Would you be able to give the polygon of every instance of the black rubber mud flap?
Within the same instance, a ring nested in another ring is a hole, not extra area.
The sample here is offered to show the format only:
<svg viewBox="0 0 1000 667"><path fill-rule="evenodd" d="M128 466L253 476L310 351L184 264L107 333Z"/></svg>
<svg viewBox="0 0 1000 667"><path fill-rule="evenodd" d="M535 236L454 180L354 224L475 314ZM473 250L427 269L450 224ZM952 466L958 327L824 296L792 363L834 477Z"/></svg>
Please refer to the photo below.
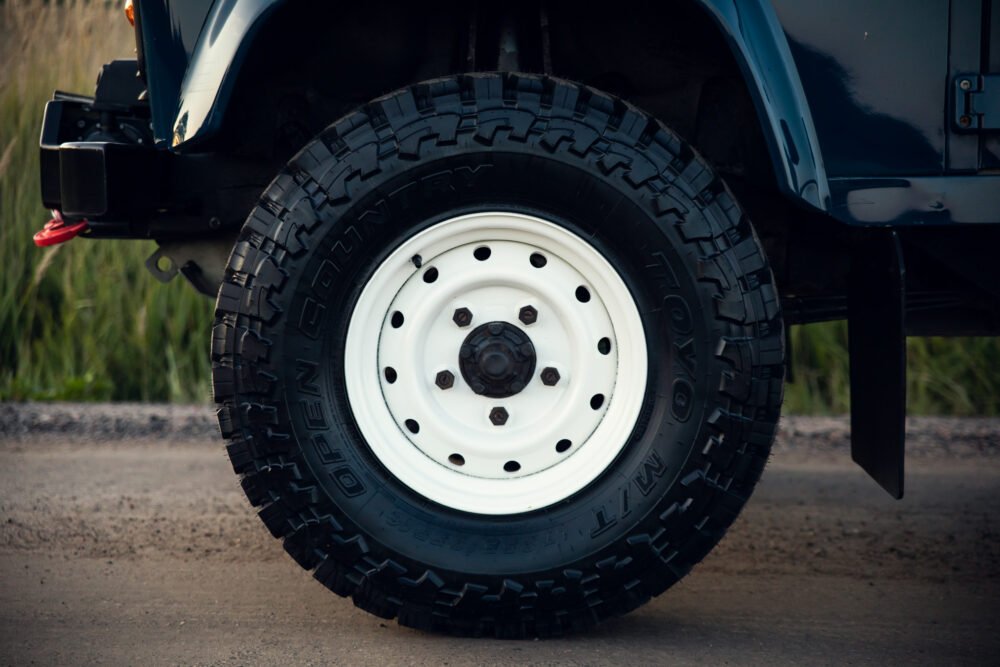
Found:
<svg viewBox="0 0 1000 667"><path fill-rule="evenodd" d="M849 340L851 391L851 427L852 459L896 499L903 497L906 383L905 320L905 269L898 235L893 230L858 231L852 241L852 255L849 288Z"/></svg>

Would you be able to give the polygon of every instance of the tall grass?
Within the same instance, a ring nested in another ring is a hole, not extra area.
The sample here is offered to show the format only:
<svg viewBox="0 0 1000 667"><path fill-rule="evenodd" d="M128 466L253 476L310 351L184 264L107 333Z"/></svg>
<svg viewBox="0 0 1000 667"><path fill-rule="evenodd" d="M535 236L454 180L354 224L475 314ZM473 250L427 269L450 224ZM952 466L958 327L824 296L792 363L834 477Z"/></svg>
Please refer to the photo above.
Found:
<svg viewBox="0 0 1000 667"><path fill-rule="evenodd" d="M79 240L42 250L32 246L31 235L48 217L39 202L37 142L43 106L54 88L90 93L101 64L117 57L130 57L134 47L131 30L122 17L119 2L30 3L6 1L0 4L0 185L0 399L146 400L203 401L209 398L208 347L212 304L178 280L164 287L150 277L142 264L154 247L151 242ZM1000 414L1000 339L910 339L909 344L909 392L911 413ZM794 382L786 390L786 411L800 413L841 413L849 409L847 338L843 322L793 328Z"/></svg>
<svg viewBox="0 0 1000 667"><path fill-rule="evenodd" d="M30 237L49 216L39 203L38 140L43 106L55 88L91 94L101 65L117 57L134 57L134 37L118 2L75 2L53 3L7 1L0 5L0 160L0 398L203 401L210 397L208 347L212 304L178 281L165 286L154 281L142 264L155 247L151 242L111 242L82 240L38 250Z"/></svg>
<svg viewBox="0 0 1000 667"><path fill-rule="evenodd" d="M907 338L907 401L909 414L1000 415L1000 338L949 338ZM846 322L835 322L795 327L791 330L794 382L786 386L784 409L786 413L811 414L832 414L848 412L850 405L849 380L849 364Z"/></svg>

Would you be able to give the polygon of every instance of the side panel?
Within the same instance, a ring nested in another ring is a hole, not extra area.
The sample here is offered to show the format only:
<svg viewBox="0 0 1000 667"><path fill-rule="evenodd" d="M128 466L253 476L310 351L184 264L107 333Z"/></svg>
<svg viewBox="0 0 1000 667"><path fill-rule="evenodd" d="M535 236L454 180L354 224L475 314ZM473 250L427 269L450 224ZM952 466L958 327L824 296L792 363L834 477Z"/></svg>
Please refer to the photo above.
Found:
<svg viewBox="0 0 1000 667"><path fill-rule="evenodd" d="M951 79L960 72L977 72L994 50L984 44L993 22L984 8L999 4L996 0L854 0L772 0L786 35L812 112L827 171L832 199L828 212L839 221L858 226L902 226L1000 223L1000 175L986 172L992 138L987 135L958 132L952 125Z"/></svg>
<svg viewBox="0 0 1000 667"><path fill-rule="evenodd" d="M837 0L774 0L774 7L786 33L812 112L829 177L911 175L939 175L943 172L946 146L944 123L947 87L949 0Z"/></svg>

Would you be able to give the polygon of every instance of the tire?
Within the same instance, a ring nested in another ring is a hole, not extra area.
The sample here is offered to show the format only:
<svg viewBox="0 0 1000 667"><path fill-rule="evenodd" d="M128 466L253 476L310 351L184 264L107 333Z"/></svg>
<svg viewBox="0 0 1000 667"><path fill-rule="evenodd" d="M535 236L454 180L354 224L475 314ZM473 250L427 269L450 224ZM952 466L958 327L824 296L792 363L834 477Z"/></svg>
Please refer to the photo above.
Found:
<svg viewBox="0 0 1000 667"><path fill-rule="evenodd" d="M636 608L677 581L717 543L746 501L765 466L779 415L783 378L783 329L773 277L751 224L708 164L677 136L639 109L590 88L543 76L483 74L433 80L382 97L332 125L298 154L268 188L242 229L218 296L212 348L214 392L229 457L261 519L294 559L334 592L375 615L420 629L502 637L548 636L581 629Z"/></svg>

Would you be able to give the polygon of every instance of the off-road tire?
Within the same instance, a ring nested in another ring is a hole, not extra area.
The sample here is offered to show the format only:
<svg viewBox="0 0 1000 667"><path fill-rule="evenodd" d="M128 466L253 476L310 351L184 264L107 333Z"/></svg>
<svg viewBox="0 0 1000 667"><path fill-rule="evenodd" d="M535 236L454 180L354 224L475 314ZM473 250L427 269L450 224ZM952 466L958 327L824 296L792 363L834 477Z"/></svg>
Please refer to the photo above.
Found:
<svg viewBox="0 0 1000 667"><path fill-rule="evenodd" d="M773 278L752 225L711 167L671 130L630 104L590 88L549 77L484 73L423 82L380 98L336 122L295 156L267 189L246 222L233 252L218 296L212 346L214 394L231 464L264 523L294 559L331 590L378 616L415 628L506 637L547 636L577 630L636 608L680 579L716 544L747 500L766 463L779 415L783 376L783 328ZM583 237L619 271L641 313L649 359L647 389L632 435L610 467L585 488L552 506L513 515L489 516L446 508L411 491L380 464L353 419L345 388L343 351L348 319L361 290L385 255L413 234L447 217L483 210L501 210L538 215ZM462 168L479 174L475 179L453 177Z"/></svg>

